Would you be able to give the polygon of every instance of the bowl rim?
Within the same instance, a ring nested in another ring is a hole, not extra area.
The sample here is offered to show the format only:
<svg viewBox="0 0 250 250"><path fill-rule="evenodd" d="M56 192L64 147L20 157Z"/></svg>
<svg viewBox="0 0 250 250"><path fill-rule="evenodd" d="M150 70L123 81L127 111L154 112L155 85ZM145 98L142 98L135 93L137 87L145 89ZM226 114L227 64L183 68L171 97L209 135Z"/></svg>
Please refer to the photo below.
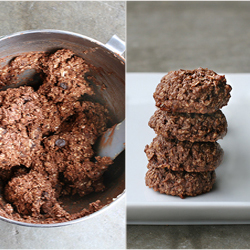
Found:
<svg viewBox="0 0 250 250"><path fill-rule="evenodd" d="M12 34L0 36L0 43L5 40L10 38L19 36L23 35L39 33L49 33L69 35L77 37L88 40L104 48L110 52L111 52L117 56L119 56L122 61L125 62L125 58L120 54L116 52L115 52L109 47L108 47L107 43L105 44L95 39L85 35L82 35L82 34L70 31L63 30L57 29L31 29L29 30L25 30L17 32L12 33Z"/></svg>
<svg viewBox="0 0 250 250"><path fill-rule="evenodd" d="M124 200L126 196L125 192L125 188L124 191L115 198L113 198L113 201L109 204L106 205L99 210L86 216L76 219L68 221L57 223L43 223L45 224L39 223L31 223L20 221L18 221L6 218L7 217L0 216L0 220L14 224L21 226L32 227L41 228L45 228L58 227L67 226L81 222L92 218L97 216L101 214L109 208L112 207L124 198Z"/></svg>
<svg viewBox="0 0 250 250"><path fill-rule="evenodd" d="M81 222L92 218L101 214L105 211L108 209L106 208L112 207L124 198L125 200L126 192L126 186L122 193L120 193L117 197L113 198L112 202L104 206L99 210L86 216L76 219L68 221L57 223L44 223L46 224L38 223L31 223L9 219L5 217L0 215L0 220L21 226L33 227L40 228L46 228L57 227L66 226ZM26 30L13 33L9 35L6 35L0 36L0 43L5 40L10 38L19 36L23 35L39 33L50 33L70 35L73 36L88 40L102 47L110 52L112 52L115 57L119 57L119 59L125 63L125 58L120 54L113 51L103 43L97 40L87 36L74 32L62 30L54 29L33 29L29 30ZM125 74L126 72L126 65L125 67ZM126 213L126 206L125 208L125 215Z"/></svg>

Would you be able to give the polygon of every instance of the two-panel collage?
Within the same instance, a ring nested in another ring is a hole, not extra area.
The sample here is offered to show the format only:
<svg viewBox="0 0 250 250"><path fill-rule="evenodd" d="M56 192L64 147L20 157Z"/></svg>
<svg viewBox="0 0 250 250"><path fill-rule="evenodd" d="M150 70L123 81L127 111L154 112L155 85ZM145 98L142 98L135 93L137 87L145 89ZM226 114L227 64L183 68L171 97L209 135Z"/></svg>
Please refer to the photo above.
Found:
<svg viewBox="0 0 250 250"><path fill-rule="evenodd" d="M246 1L0 1L0 224L0 249L246 249L250 248L250 94L250 2Z"/></svg>

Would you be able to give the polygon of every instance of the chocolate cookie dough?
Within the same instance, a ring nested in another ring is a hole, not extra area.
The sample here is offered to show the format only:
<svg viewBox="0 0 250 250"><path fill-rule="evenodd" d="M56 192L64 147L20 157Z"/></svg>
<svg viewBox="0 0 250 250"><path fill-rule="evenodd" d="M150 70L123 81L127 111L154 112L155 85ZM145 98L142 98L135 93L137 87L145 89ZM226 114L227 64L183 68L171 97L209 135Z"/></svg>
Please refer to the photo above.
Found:
<svg viewBox="0 0 250 250"><path fill-rule="evenodd" d="M95 157L96 161L95 163L88 160L85 161L81 164L74 164L66 163L67 166L65 171L64 172L64 176L67 181L68 181L68 185L71 189L72 194L78 193L81 197L92 192L98 192L103 191L105 187L103 183L103 174L107 169L107 168L112 162L109 157Z"/></svg>
<svg viewBox="0 0 250 250"><path fill-rule="evenodd" d="M77 213L69 214L58 200L65 195L77 195L84 196L92 192L102 192L105 188L103 174L113 162L109 157L103 157L95 156L93 146L98 138L107 128L110 119L108 110L101 104L85 100L84 95L93 95L94 93L88 80L92 65L87 64L83 59L77 56L70 50L62 49L52 53L30 53L16 57L6 66L0 70L0 86L4 87L0 93L0 171L1 189L5 196L0 199L0 215L10 219L32 223L54 223L72 220L92 213L103 207L99 200L90 203L88 207ZM36 71L40 78L40 86L15 86L18 82L18 76L28 69Z"/></svg>
<svg viewBox="0 0 250 250"><path fill-rule="evenodd" d="M30 136L30 131L37 127L43 121L43 112L41 103L38 94L33 91L31 87L21 87L17 89L10 89L0 92L0 169L9 169L17 165L23 165L30 167L34 153L40 148L40 140L34 136Z"/></svg>
<svg viewBox="0 0 250 250"><path fill-rule="evenodd" d="M55 192L52 188L51 184L43 175L38 172L32 170L27 174L12 178L7 184L5 188L5 197L7 201L12 203L16 208L18 212L23 215L30 215L34 217L38 216L42 213L49 213L56 202L55 196Z"/></svg>
<svg viewBox="0 0 250 250"><path fill-rule="evenodd" d="M193 142L198 141L209 142L214 142L222 138L226 135L227 131L227 122L225 117L223 113L219 110L214 113L205 114L183 113L171 113L158 109L157 109L152 117L150 118L149 125L156 133L164 136L170 139L176 139L180 141L189 141Z"/></svg>
<svg viewBox="0 0 250 250"><path fill-rule="evenodd" d="M82 95L87 94L91 95L94 94L88 83L86 76L90 71L90 66L82 58L78 57L70 50L63 49L57 51L49 56L45 64L42 63L40 67L42 71L46 76L43 85L39 88L38 93L46 96L48 100L53 100L54 104L55 103L66 101L76 100Z"/></svg>
<svg viewBox="0 0 250 250"><path fill-rule="evenodd" d="M146 145L145 152L149 161L148 168L153 165L158 168L167 168L174 171L200 172L211 171L215 170L220 164L222 160L223 156L223 150L217 142L197 142L193 143L188 141L182 142L174 140L169 140L162 136L158 135L158 136L154 138L152 143L150 145Z"/></svg>
<svg viewBox="0 0 250 250"><path fill-rule="evenodd" d="M177 196L183 198L186 196L196 196L210 191L211 190L216 178L215 171L204 172L200 172L194 173L195 172L176 171L172 171L166 168L159 168L155 167L153 163L149 166L149 170L146 174L146 185L151 188L152 188L156 191L170 195Z"/></svg>
<svg viewBox="0 0 250 250"><path fill-rule="evenodd" d="M193 113L211 113L215 112L227 104L229 100L230 96L231 86L226 84L226 80L224 76L218 74L211 70L200 68L193 70L179 70L170 72L162 78L160 83L159 83L153 96L156 102L156 106L163 110L170 112Z"/></svg>
<svg viewBox="0 0 250 250"><path fill-rule="evenodd" d="M81 58L75 55L71 50L66 49L62 49L52 53L45 53L41 52L24 54L12 59L9 65L2 68L0 72L0 86L13 85L19 82L18 77L26 70L35 70L37 74L43 79L43 83L38 90L38 94L45 95L49 102L51 100L55 103L67 101L77 100L80 96L85 94L92 95L94 94L88 80L87 80L93 66L88 64Z"/></svg>

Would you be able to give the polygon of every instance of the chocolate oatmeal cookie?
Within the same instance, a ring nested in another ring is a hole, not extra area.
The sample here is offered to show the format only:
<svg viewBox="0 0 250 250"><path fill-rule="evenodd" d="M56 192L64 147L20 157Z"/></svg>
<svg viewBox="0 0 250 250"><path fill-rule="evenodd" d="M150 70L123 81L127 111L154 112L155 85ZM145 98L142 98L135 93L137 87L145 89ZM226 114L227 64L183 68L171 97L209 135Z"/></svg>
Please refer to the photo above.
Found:
<svg viewBox="0 0 250 250"><path fill-rule="evenodd" d="M224 76L218 74L211 70L200 68L193 70L185 70L171 71L161 79L161 81L156 88L156 90L153 96L156 102L156 106L163 110L170 112L193 113L211 113L215 112L227 104L229 100L230 96L231 86L226 84L226 80Z"/></svg>
<svg viewBox="0 0 250 250"><path fill-rule="evenodd" d="M189 141L193 142L198 141L204 142L208 141L213 142L223 138L227 132L227 122L225 117L223 113L219 110L214 113L205 114L181 113L171 113L158 109L157 109L152 117L150 118L149 125L156 133L164 136L170 139L176 139L180 141Z"/></svg>
<svg viewBox="0 0 250 250"><path fill-rule="evenodd" d="M203 172L199 172L195 173L193 172L177 171L173 171L166 168L157 168L152 164L146 174L145 180L148 187L152 188L156 191L170 195L177 196L183 198L187 196L196 196L210 191L211 190L216 178L215 171Z"/></svg>
<svg viewBox="0 0 250 250"><path fill-rule="evenodd" d="M210 171L215 170L220 164L223 158L223 150L217 142L196 142L194 143L187 141L182 142L174 140L170 140L160 135L154 138L152 143L150 145L146 145L145 150L147 157L149 162L148 167L149 168L153 165L158 168L167 168L174 171L201 172Z"/></svg>

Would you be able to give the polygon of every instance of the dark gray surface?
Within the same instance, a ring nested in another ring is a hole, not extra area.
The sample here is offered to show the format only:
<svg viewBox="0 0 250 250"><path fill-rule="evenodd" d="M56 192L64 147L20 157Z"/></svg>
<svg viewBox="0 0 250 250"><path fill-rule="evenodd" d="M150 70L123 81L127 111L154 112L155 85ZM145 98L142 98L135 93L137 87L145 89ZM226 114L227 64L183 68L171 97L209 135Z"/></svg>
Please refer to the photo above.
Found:
<svg viewBox="0 0 250 250"><path fill-rule="evenodd" d="M80 33L81 34L95 39L105 44L114 34L118 35L121 39L125 40L125 2L101 1L50 1L4 2L0 1L0 36L9 34L20 31L34 29L57 29ZM14 225L0 220L0 248L7 249L37 249L86 249L123 249L125 246L125 197L118 201L100 214L100 216L95 216L88 220L68 226L55 228L32 228Z"/></svg>
<svg viewBox="0 0 250 250"><path fill-rule="evenodd" d="M220 248L229 249L250 249L250 242L249 235L250 225L225 225L223 226L129 226L128 231L128 239L127 248L131 249L222 249Z"/></svg>
<svg viewBox="0 0 250 250"><path fill-rule="evenodd" d="M212 69L217 72L230 73L249 73L250 67L250 31L249 27L250 23L250 2L196 2L127 2L127 72L167 72L171 70L184 69L192 69L200 66ZM131 225L127 227L127 244L128 248L220 248L250 248L250 236L249 238L250 225L184 226L133 226Z"/></svg>

